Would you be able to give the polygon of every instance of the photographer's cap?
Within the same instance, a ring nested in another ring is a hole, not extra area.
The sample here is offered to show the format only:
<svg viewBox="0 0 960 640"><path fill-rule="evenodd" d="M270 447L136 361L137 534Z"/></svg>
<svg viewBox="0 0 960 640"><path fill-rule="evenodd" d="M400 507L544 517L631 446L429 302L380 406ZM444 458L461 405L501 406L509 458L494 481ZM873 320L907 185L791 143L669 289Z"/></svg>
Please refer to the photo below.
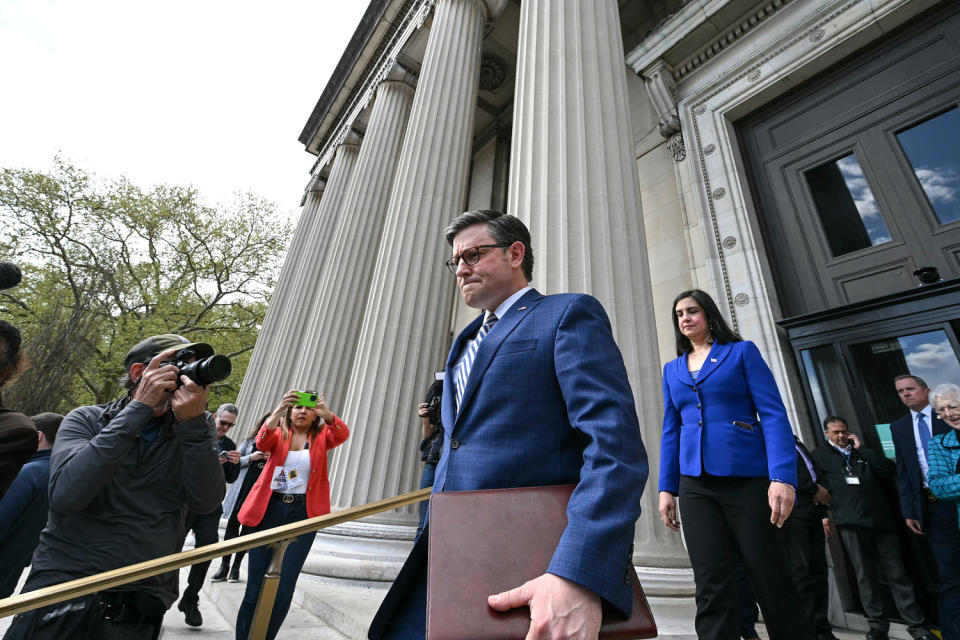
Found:
<svg viewBox="0 0 960 640"><path fill-rule="evenodd" d="M195 351L198 360L214 355L214 350L208 343L193 343L181 336L173 334L160 334L146 339L135 345L125 356L124 367L127 372L134 363L148 361L163 351L174 348L179 349L189 348Z"/></svg>

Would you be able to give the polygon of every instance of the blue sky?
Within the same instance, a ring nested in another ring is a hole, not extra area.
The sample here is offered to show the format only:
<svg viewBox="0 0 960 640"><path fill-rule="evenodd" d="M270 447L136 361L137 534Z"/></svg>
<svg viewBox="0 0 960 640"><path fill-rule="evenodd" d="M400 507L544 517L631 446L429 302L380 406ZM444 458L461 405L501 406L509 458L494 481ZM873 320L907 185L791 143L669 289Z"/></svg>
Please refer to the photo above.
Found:
<svg viewBox="0 0 960 640"><path fill-rule="evenodd" d="M299 199L315 158L296 140L368 3L354 0L281 0L275 3L210 1L147 3L113 0L0 0L0 59L4 60L3 99L0 103L0 167L48 168L55 153L105 176L126 175L143 187L159 183L194 184L210 203L227 199L236 190L250 190L278 203L281 212L295 217L299 212Z"/></svg>

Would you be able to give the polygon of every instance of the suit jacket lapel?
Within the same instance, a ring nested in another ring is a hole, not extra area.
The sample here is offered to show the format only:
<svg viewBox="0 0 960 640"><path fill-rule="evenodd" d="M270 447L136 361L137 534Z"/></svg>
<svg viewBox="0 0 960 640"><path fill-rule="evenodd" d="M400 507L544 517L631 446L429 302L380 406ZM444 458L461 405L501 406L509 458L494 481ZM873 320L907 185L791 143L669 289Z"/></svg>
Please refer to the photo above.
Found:
<svg viewBox="0 0 960 640"><path fill-rule="evenodd" d="M701 368L695 383L700 384L708 378L722 363L732 351L732 343L719 344L715 342L712 346L710 351Z"/></svg>
<svg viewBox="0 0 960 640"><path fill-rule="evenodd" d="M536 306L545 297L533 288L512 305L503 318L499 319L490 332L481 342L468 378L457 417L459 419L500 346L518 325Z"/></svg>

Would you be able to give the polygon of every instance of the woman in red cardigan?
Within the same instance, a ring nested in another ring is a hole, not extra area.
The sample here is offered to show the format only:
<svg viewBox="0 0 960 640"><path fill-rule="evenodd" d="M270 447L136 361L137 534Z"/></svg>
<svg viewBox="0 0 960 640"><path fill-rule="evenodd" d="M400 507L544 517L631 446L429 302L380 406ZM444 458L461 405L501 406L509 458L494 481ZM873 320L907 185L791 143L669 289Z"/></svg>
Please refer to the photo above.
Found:
<svg viewBox="0 0 960 640"><path fill-rule="evenodd" d="M258 531L325 514L330 512L329 481L327 473L327 451L343 443L349 435L348 426L328 408L323 393L316 407L293 406L299 396L299 391L291 390L285 394L277 407L264 422L256 438L257 448L270 454L262 473L245 500L239 514L239 522ZM275 638L289 608L297 580L316 534L312 532L300 536L288 546L283 558L280 581L266 637L270 640ZM247 640L261 586L272 555L269 547L259 547L250 551L245 595L239 608L236 626L236 640Z"/></svg>

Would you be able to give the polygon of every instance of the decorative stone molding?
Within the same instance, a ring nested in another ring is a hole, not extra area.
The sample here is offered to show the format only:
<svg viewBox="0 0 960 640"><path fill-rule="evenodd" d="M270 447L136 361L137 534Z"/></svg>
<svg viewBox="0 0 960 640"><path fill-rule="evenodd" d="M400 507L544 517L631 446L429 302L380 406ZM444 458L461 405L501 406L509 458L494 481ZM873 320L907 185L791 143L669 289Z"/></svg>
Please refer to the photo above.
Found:
<svg viewBox="0 0 960 640"><path fill-rule="evenodd" d="M759 68L754 68L756 69L751 70L747 76L747 80L752 83L760 79L762 73Z"/></svg>
<svg viewBox="0 0 960 640"><path fill-rule="evenodd" d="M667 141L666 145L670 152L675 162L682 162L686 157L686 150L683 138L682 133L678 132L670 137Z"/></svg>
<svg viewBox="0 0 960 640"><path fill-rule="evenodd" d="M738 307L743 307L747 306L750 302L750 298L748 294L744 293L738 293L734 299L734 304Z"/></svg>
<svg viewBox="0 0 960 640"><path fill-rule="evenodd" d="M659 116L658 125L659 132L667 141L667 146L676 162L682 161L686 156L685 144L682 136L681 125L677 110L677 85L669 66L662 61L657 61L641 74L649 97Z"/></svg>
<svg viewBox="0 0 960 640"><path fill-rule="evenodd" d="M507 76L506 63L501 57L488 53L481 56L479 83L479 89L485 91L495 92L500 89L503 85Z"/></svg>
<svg viewBox="0 0 960 640"><path fill-rule="evenodd" d="M732 236L728 236L723 239L722 243L722 247L727 250L733 249L736 246L737 242L736 238Z"/></svg>
<svg viewBox="0 0 960 640"><path fill-rule="evenodd" d="M709 23L711 28L715 28L712 22L716 13L727 3L712 3L708 6L698 2L689 2L669 18L627 56L626 61L637 72L648 65L654 60L662 57L690 33L702 25ZM717 37L701 48L674 69L674 77L679 81L687 76L752 31L786 6L792 0L770 0L750 13L734 24L730 25Z"/></svg>
<svg viewBox="0 0 960 640"><path fill-rule="evenodd" d="M722 199L725 195L726 191L723 187L719 187L713 191L711 195L713 200L718 200Z"/></svg>
<svg viewBox="0 0 960 640"><path fill-rule="evenodd" d="M711 143L706 146L703 151L705 155L709 155L713 153L716 149L715 145Z"/></svg>
<svg viewBox="0 0 960 640"><path fill-rule="evenodd" d="M812 43L818 42L824 38L826 34L825 30L821 28L817 28L811 32L808 39Z"/></svg>

